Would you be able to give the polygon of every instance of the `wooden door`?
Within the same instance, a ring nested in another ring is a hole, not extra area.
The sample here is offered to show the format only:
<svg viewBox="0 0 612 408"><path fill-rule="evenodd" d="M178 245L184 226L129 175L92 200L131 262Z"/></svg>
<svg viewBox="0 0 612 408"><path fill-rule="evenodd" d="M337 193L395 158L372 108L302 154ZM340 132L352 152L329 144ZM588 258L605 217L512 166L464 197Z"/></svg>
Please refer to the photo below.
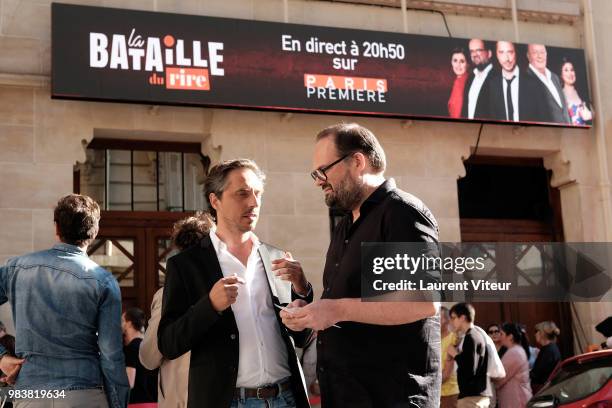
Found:
<svg viewBox="0 0 612 408"><path fill-rule="evenodd" d="M473 302L476 312L476 323L483 328L492 323L515 322L525 324L531 345L535 345L535 334L534 325L542 321L552 320L559 326L561 333L558 343L562 356L567 357L573 355L573 338L570 307L568 303L552 302ZM521 242L525 243L554 241L554 236L549 224L543 222L531 220L461 219L461 233L463 242ZM497 257L511 257L515 255L503 253L505 247L500 245Z"/></svg>
<svg viewBox="0 0 612 408"><path fill-rule="evenodd" d="M182 212L155 212L103 211L100 223L100 230L96 239L89 248L88 253L93 260L113 273L119 282L124 309L131 306L139 307L149 316L151 302L154 294L165 282L166 260L175 253L172 247L170 239L173 224L177 221L193 214Z"/></svg>

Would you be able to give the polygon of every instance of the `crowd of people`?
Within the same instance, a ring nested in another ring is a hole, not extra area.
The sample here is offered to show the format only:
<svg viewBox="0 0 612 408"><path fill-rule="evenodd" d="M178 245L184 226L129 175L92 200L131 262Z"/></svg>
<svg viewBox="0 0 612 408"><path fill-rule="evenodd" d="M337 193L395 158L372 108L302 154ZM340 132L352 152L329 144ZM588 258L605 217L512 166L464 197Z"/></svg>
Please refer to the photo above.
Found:
<svg viewBox="0 0 612 408"><path fill-rule="evenodd" d="M535 338L540 348L529 345L526 327L517 323L509 322L501 324L493 323L487 326L486 332L475 324L475 311L472 305L464 303L457 303L449 310L441 307L442 353L443 377L440 408L524 408L529 400L544 384L561 359L561 355L556 343L560 331L553 321L544 321L535 325Z"/></svg>
<svg viewBox="0 0 612 408"><path fill-rule="evenodd" d="M60 198L53 212L58 243L51 248L9 259L0 269L0 303L10 303L16 330L16 356L11 355L9 347L0 345L0 366L7 384L15 384L14 400L17 408L58 407L124 408L129 403L157 400L160 407L309 407L308 389L320 392L323 407L412 405L427 408L438 407L441 381L438 306L434 301L406 302L361 302L361 266L359 262L362 242L438 242L438 224L430 210L417 198L397 188L393 179L385 179L386 155L373 132L359 125L342 123L322 130L315 136L312 175L314 186L323 193L326 205L346 211L346 215L334 230L326 258L321 299L314 300L312 287L300 263L288 251L260 241L254 232L259 216L266 177L254 161L246 159L227 160L210 168L203 188L208 212L183 221L176 228L174 242L179 252L167 260L165 286L155 294L148 329L142 310L122 306L120 288L115 277L88 257L87 250L99 231L100 207L92 198L74 193ZM307 387L296 348L304 348L308 379L312 379L315 356L318 385Z"/></svg>
<svg viewBox="0 0 612 408"><path fill-rule="evenodd" d="M588 103L579 93L576 86L577 80L575 65L570 59L564 58L558 67L548 68L547 48L540 44L529 44L526 50L527 66L520 67L517 46L510 41L496 41L494 50L482 39L470 39L467 52L464 48L455 48L451 54L451 67L455 75L448 103L448 113L451 118L488 119L506 121L546 122L563 124L582 125L591 123L593 115Z"/></svg>
<svg viewBox="0 0 612 408"><path fill-rule="evenodd" d="M545 380L561 357L554 341L560 333L552 321L537 324L535 337L540 347L530 370L529 358L536 353L527 344L525 328L513 323L488 325L486 332L475 324L474 308L468 304L456 304L448 311L432 301L361 302L361 243L366 242L438 242L438 223L421 200L397 188L393 179L385 179L386 154L372 132L357 124L339 124L322 130L315 138L312 178L316 187L322 189L327 205L348 212L334 230L326 257L321 298L314 301L313 289L299 261L287 251L260 241L254 232L264 191L265 175L253 160L238 159L221 162L210 169L203 189L209 209L176 223L171 238L178 252L167 260L165 285L153 297L148 324L143 309L122 306L120 288L114 276L88 258L87 249L99 232L100 208L92 198L74 193L61 198L53 211L58 243L49 249L10 259L0 270L0 304L10 301L16 330L15 348L0 339L0 368L6 383L15 385L14 401L18 408L47 407L51 398L55 407L123 408L128 404L154 402L163 407L309 407L308 393L320 393L323 408L417 406L421 408L449 407L521 407ZM301 359L296 348L306 349Z"/></svg>

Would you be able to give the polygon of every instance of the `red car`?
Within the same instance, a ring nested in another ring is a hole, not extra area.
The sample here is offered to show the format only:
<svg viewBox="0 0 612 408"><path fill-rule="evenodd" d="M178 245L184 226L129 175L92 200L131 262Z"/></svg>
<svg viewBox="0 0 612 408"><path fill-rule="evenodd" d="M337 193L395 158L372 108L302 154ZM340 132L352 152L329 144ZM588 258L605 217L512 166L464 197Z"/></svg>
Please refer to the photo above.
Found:
<svg viewBox="0 0 612 408"><path fill-rule="evenodd" d="M605 350L579 355L562 361L555 369L544 386L527 404L527 408L612 408L612 350Z"/></svg>

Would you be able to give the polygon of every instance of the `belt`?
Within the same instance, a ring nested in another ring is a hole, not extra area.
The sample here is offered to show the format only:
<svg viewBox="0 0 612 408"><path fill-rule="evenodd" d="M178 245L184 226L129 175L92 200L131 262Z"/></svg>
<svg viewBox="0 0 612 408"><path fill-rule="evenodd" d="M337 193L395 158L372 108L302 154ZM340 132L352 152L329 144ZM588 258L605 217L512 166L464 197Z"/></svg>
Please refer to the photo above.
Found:
<svg viewBox="0 0 612 408"><path fill-rule="evenodd" d="M274 398L284 391L290 389L291 385L291 380L285 380L285 381L275 384L265 386L257 388L235 388L234 394L234 398L242 398L241 391L244 390L244 398L250 398L265 399Z"/></svg>

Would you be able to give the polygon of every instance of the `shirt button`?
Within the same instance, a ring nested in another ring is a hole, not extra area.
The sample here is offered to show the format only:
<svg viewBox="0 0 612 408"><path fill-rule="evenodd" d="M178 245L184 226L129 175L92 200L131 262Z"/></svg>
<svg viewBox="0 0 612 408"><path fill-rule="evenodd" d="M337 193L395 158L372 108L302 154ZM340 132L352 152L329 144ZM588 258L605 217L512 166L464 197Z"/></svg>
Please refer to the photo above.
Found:
<svg viewBox="0 0 612 408"><path fill-rule="evenodd" d="M347 240L344 241L344 244L348 244L349 242L348 238Z"/></svg>
<svg viewBox="0 0 612 408"><path fill-rule="evenodd" d="M330 290L330 288L328 287L324 289L326 290L324 291L329 292Z"/></svg>
<svg viewBox="0 0 612 408"><path fill-rule="evenodd" d="M339 263L335 263L335 266L336 268L339 267Z"/></svg>
<svg viewBox="0 0 612 408"><path fill-rule="evenodd" d="M322 372L324 372L324 367L319 367L319 371Z"/></svg>
<svg viewBox="0 0 612 408"><path fill-rule="evenodd" d="M321 339L320 341L319 339L317 342L318 345L321 345L322 343Z"/></svg>
<svg viewBox="0 0 612 408"><path fill-rule="evenodd" d="M236 339L236 335L235 334L231 334L230 337L230 339L235 340Z"/></svg>

